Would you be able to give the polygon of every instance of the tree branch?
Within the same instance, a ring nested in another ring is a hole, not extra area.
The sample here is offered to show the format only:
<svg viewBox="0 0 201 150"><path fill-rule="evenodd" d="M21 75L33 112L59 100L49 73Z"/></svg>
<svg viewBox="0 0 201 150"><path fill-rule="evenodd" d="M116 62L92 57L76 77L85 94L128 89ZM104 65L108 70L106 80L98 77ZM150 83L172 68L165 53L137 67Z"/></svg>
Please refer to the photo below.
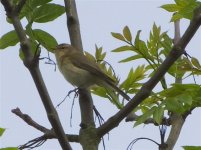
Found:
<svg viewBox="0 0 201 150"><path fill-rule="evenodd" d="M57 138L57 137L54 131L46 128L43 126L34 121L29 115L22 113L20 109L18 108L14 109L13 108L12 113L13 113L19 117L25 122L29 125L40 131L44 133L42 140L53 139L53 138ZM78 135L66 134L66 135L70 142L79 142L79 138ZM41 138L36 138L39 139L41 140ZM39 142L38 140L36 143Z"/></svg>
<svg viewBox="0 0 201 150"><path fill-rule="evenodd" d="M84 150L89 150L87 149L93 150L97 150L98 148L98 143L100 142L100 138L98 138L96 133L94 120L93 111L93 101L90 93L89 90L85 89L79 89L79 100L81 115L81 127L79 136L81 145L82 145L83 149ZM66 13L67 17L67 25L69 33L71 44L73 46L80 50L82 53L83 51L82 42L81 37L79 23L79 21L77 13L75 0L64 0L65 4Z"/></svg>
<svg viewBox="0 0 201 150"><path fill-rule="evenodd" d="M72 45L77 48L81 51L83 51L81 36L80 32L79 21L77 13L75 0L64 0L65 4L66 13L67 17L67 24L70 38L71 42ZM91 125L95 126L93 114L93 103L91 95L89 91L85 89L79 89L79 99L81 114L82 121L81 125L87 127L85 126Z"/></svg>
<svg viewBox="0 0 201 150"><path fill-rule="evenodd" d="M174 36L174 40L173 41L175 45L180 39L181 38L180 33L180 20L176 20L178 21L174 22L174 27L175 31ZM175 83L182 83L182 77L177 75L176 75L175 79ZM180 60L182 59L180 58L179 58Z"/></svg>
<svg viewBox="0 0 201 150"><path fill-rule="evenodd" d="M81 51L83 51L81 36L79 22L79 20L77 12L75 0L64 0L66 13L67 19L67 25L69 33L71 44L71 45L75 47Z"/></svg>
<svg viewBox="0 0 201 150"><path fill-rule="evenodd" d="M36 122L28 115L27 114L23 114L19 108L15 108L17 109L13 109L12 112L13 113L19 117L23 120L29 125L44 133L48 132L50 130L40 125Z"/></svg>
<svg viewBox="0 0 201 150"><path fill-rule="evenodd" d="M182 128L185 121L185 120L181 115L173 114L171 117L171 128L168 138L166 142L167 148L163 149L166 150L172 150L176 143L176 141L177 141L180 134Z"/></svg>
<svg viewBox="0 0 201 150"><path fill-rule="evenodd" d="M53 105L51 100L44 82L38 65L38 58L32 54L31 49L30 42L26 36L26 34L18 17L18 14L15 9L15 6L12 6L10 0L0 0L3 5L6 11L7 15L12 21L14 27L20 42L22 51L25 57L24 60L24 65L27 67L31 74L36 86L44 106L49 120L58 138L60 144L63 149L64 150L71 150L71 147L65 134L61 124L57 113Z"/></svg>
<svg viewBox="0 0 201 150"><path fill-rule="evenodd" d="M178 41L179 41L181 37L180 34L180 20L176 20L178 21L174 22L174 30L175 28L174 37L174 41L173 41L175 45Z"/></svg>
<svg viewBox="0 0 201 150"><path fill-rule="evenodd" d="M102 126L97 129L98 136L101 137L114 128L121 122L124 118L145 99L149 96L151 92L158 82L160 81L167 71L180 56L184 53L185 49L185 48L195 34L201 23L201 6L195 10L194 16L189 26L186 31L182 37L173 47L170 53L161 65L153 76L144 84L140 90L134 97L131 101L127 103L123 109L122 109L117 113L106 121Z"/></svg>
<svg viewBox="0 0 201 150"><path fill-rule="evenodd" d="M182 116L180 115L178 115L174 113L172 113L171 117L170 115L171 121L170 120L171 124L171 129L169 134L168 137L167 141L164 143L168 146L163 149L160 150L172 150L175 145L177 140L178 140L179 135L184 123L184 120ZM175 28L174 37L174 41L173 39L174 44L177 44L181 38L180 33L180 20L176 20L178 21L174 22L174 30ZM182 81L182 77L176 75L175 79L175 83L180 83L181 85ZM181 58L182 57L178 58L181 59Z"/></svg>
<svg viewBox="0 0 201 150"><path fill-rule="evenodd" d="M18 4L15 9L17 13L20 13L21 10L25 4L27 0L20 0Z"/></svg>

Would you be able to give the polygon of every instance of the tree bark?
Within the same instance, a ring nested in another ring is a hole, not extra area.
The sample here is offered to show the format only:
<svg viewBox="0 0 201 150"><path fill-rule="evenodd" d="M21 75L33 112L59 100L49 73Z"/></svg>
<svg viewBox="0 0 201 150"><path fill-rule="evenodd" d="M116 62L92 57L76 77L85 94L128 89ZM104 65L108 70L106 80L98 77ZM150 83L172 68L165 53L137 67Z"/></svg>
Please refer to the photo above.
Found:
<svg viewBox="0 0 201 150"><path fill-rule="evenodd" d="M79 136L80 142L83 148L83 150L98 150L98 146L100 141L100 139L97 135L95 127L93 112L93 101L89 90L87 89L79 89L79 100L81 116L81 123L80 125L81 127ZM73 46L83 52L82 41L80 31L79 21L77 12L75 0L64 0L65 4L66 13L67 17L67 25L69 33L71 44Z"/></svg>

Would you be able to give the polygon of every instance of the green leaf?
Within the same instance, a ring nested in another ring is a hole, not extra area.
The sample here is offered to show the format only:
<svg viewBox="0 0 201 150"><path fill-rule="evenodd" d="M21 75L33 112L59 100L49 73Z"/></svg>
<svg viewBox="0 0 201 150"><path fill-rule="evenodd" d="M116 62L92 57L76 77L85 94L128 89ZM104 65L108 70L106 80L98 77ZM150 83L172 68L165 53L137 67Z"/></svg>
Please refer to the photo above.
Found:
<svg viewBox="0 0 201 150"><path fill-rule="evenodd" d="M148 51L148 49L145 42L144 41L140 41L139 44L139 51L143 54L145 54L143 55L148 57L149 56Z"/></svg>
<svg viewBox="0 0 201 150"><path fill-rule="evenodd" d="M33 32L35 39L44 47L49 51L52 52L53 48L57 45L58 45L56 40L53 36L46 32L42 30L38 29L34 29Z"/></svg>
<svg viewBox="0 0 201 150"><path fill-rule="evenodd" d="M32 24L33 22L33 14L34 10L38 9L38 6L40 6L47 3L51 1L52 0L27 0L25 4L20 12L19 17L21 20L25 15L26 17L26 18L28 22L28 23Z"/></svg>
<svg viewBox="0 0 201 150"><path fill-rule="evenodd" d="M0 150L20 150L16 147L8 147L6 148L0 148Z"/></svg>
<svg viewBox="0 0 201 150"><path fill-rule="evenodd" d="M107 89L103 87L92 87L91 89L92 93L97 95L108 99L119 109L120 109L124 106L118 101L119 99L117 95L113 90L114 89L107 88Z"/></svg>
<svg viewBox="0 0 201 150"><path fill-rule="evenodd" d="M139 117L138 116L136 123L135 121L134 127L135 127L143 123L152 115L153 115L154 110L155 112L156 107L152 107L152 108Z"/></svg>
<svg viewBox="0 0 201 150"><path fill-rule="evenodd" d="M125 39L123 35L119 33L117 33L111 32L112 36L117 39L123 41L125 41Z"/></svg>
<svg viewBox="0 0 201 150"><path fill-rule="evenodd" d="M127 46L122 46L117 48L111 51L114 52L120 52L133 50L133 46L129 46L125 45Z"/></svg>
<svg viewBox="0 0 201 150"><path fill-rule="evenodd" d="M96 60L101 61L102 59L103 61L106 55L106 52L102 52L103 50L103 48L102 47L98 48L96 44L95 46L96 50L95 55Z"/></svg>
<svg viewBox="0 0 201 150"><path fill-rule="evenodd" d="M88 52L86 51L84 51L85 56L89 59L94 62L96 62L96 60L94 56Z"/></svg>
<svg viewBox="0 0 201 150"><path fill-rule="evenodd" d="M180 8L178 5L174 4L164 4L166 5L162 5L161 8L162 8L169 12L175 12L179 10Z"/></svg>
<svg viewBox="0 0 201 150"><path fill-rule="evenodd" d="M185 149L183 150L201 150L201 146L181 146Z"/></svg>
<svg viewBox="0 0 201 150"><path fill-rule="evenodd" d="M140 29L137 33L136 37L135 38L135 42L134 43L136 48L139 48L140 39L140 35L141 31Z"/></svg>
<svg viewBox="0 0 201 150"><path fill-rule="evenodd" d="M178 95L176 98L181 102L185 104L192 105L192 102L193 100L191 95L187 94L183 93L185 94Z"/></svg>
<svg viewBox="0 0 201 150"><path fill-rule="evenodd" d="M129 73L125 81L121 84L121 88L125 89L127 91L130 87L131 89L131 85L134 80L135 76L134 78L134 73L133 68L131 68Z"/></svg>
<svg viewBox="0 0 201 150"><path fill-rule="evenodd" d="M37 8L38 10L38 7L47 3L53 0L27 0L25 4L20 12L20 15L19 16L21 20L25 15L29 23L33 21L32 19L33 17L33 13Z"/></svg>
<svg viewBox="0 0 201 150"><path fill-rule="evenodd" d="M155 22L153 25L153 38L155 43L158 42L160 35L161 28L156 26Z"/></svg>
<svg viewBox="0 0 201 150"><path fill-rule="evenodd" d="M118 62L121 62L119 63L132 61L134 60L142 58L142 56L140 55L135 55L130 57L129 57Z"/></svg>
<svg viewBox="0 0 201 150"><path fill-rule="evenodd" d="M136 91L136 87L137 88L142 85L140 83L136 83L139 81L145 78L146 74L145 76L145 72L148 70L146 70L144 65L140 65L142 66L138 66L135 70L134 72L133 68L131 68L129 73L126 79L121 85L120 87L123 89L126 89L124 90L129 92L127 93L132 93Z"/></svg>
<svg viewBox="0 0 201 150"><path fill-rule="evenodd" d="M53 0L31 0L31 7L34 8L38 6L43 5L52 1Z"/></svg>
<svg viewBox="0 0 201 150"><path fill-rule="evenodd" d="M19 41L18 37L15 31L13 30L3 35L0 40L0 49L4 49L10 46L15 46Z"/></svg>
<svg viewBox="0 0 201 150"><path fill-rule="evenodd" d="M91 89L92 93L97 95L101 97L107 98L106 89L102 87L92 87Z"/></svg>
<svg viewBox="0 0 201 150"><path fill-rule="evenodd" d="M57 4L53 4L53 3L51 4L45 4L41 6L34 10L33 14L33 18L32 19L34 22L43 23L47 22L52 21L57 18L65 12L65 8L62 6Z"/></svg>
<svg viewBox="0 0 201 150"><path fill-rule="evenodd" d="M182 16L184 15L182 15L178 13L175 14L174 13L171 19L171 22L174 22L184 17Z"/></svg>
<svg viewBox="0 0 201 150"><path fill-rule="evenodd" d="M192 64L196 67L201 69L201 66L198 60L199 59L197 59L194 57L192 57L191 60Z"/></svg>
<svg viewBox="0 0 201 150"><path fill-rule="evenodd" d="M102 52L102 47L98 48L96 44L95 47L96 49L95 54L95 58L99 60Z"/></svg>
<svg viewBox="0 0 201 150"><path fill-rule="evenodd" d="M200 4L201 3L196 0L175 0L176 4L167 4L160 7L170 12L175 12L172 17L171 20L173 22L179 20L177 19L185 18L191 20L193 16L193 13L196 7L200 5Z"/></svg>
<svg viewBox="0 0 201 150"><path fill-rule="evenodd" d="M194 10L197 6L198 5L194 2L189 2L188 5L187 5L181 9L178 13L182 15L184 19L185 18L191 20L192 19Z"/></svg>
<svg viewBox="0 0 201 150"><path fill-rule="evenodd" d="M182 114L185 110L183 107L182 103L179 102L178 99L177 99L173 97L174 98L167 98L166 101L166 106L168 110L179 114Z"/></svg>
<svg viewBox="0 0 201 150"><path fill-rule="evenodd" d="M150 109L146 106L142 106L144 105L140 106L140 108L143 114L144 113L146 112Z"/></svg>
<svg viewBox="0 0 201 150"><path fill-rule="evenodd" d="M159 41L160 45L165 49L161 50L161 51L159 55L162 54L165 56L167 56L169 53L173 45L172 39L165 33L164 33L161 38L162 38L160 42Z"/></svg>
<svg viewBox="0 0 201 150"><path fill-rule="evenodd" d="M174 15L179 15L176 17L182 16L182 18L185 18L191 20L193 16L193 13L196 7L200 5L200 2L199 2L195 0L180 0L182 1L178 1L177 4L178 4L180 8L179 11Z"/></svg>
<svg viewBox="0 0 201 150"><path fill-rule="evenodd" d="M2 136L5 131L5 128L0 128L0 138Z"/></svg>
<svg viewBox="0 0 201 150"><path fill-rule="evenodd" d="M132 40L132 36L130 30L128 26L125 26L123 30L123 34L127 41L131 42Z"/></svg>
<svg viewBox="0 0 201 150"><path fill-rule="evenodd" d="M164 108L162 107L158 107L160 108L156 108L153 114L153 119L157 122L155 123L160 124L162 120L164 112Z"/></svg>
<svg viewBox="0 0 201 150"><path fill-rule="evenodd" d="M188 4L189 3L187 2L191 0L175 0L175 1L177 5L182 7Z"/></svg>

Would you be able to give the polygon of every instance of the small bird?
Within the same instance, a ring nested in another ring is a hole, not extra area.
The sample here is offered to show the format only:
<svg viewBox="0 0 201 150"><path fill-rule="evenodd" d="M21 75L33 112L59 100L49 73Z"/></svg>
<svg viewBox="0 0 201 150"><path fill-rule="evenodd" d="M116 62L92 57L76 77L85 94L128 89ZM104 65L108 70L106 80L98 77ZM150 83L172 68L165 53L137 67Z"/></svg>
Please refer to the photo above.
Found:
<svg viewBox="0 0 201 150"><path fill-rule="evenodd" d="M120 89L117 87L115 81L103 72L99 67L96 62L93 61L89 59L80 51L74 47L68 44L63 43L65 44L60 44L55 47L57 48L54 48L54 51L58 67L60 71L63 75L66 80L74 86L78 87L79 88L88 88L91 86L97 84L95 85L101 86L105 88L112 88L115 90L122 96L127 100L130 100L130 97Z"/></svg>

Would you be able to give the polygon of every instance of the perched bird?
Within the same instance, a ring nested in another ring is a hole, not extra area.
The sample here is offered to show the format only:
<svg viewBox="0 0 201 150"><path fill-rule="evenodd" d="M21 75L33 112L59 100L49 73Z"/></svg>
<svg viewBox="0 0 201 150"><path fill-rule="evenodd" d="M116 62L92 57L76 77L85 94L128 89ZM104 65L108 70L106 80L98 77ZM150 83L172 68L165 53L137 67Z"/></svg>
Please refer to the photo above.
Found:
<svg viewBox="0 0 201 150"><path fill-rule="evenodd" d="M54 51L58 67L60 71L63 75L65 79L73 85L79 88L88 88L91 86L97 84L95 85L101 86L107 89L108 88L112 88L115 90L127 100L130 100L130 97L120 89L116 86L115 81L103 72L95 62L89 59L80 51L74 47L68 44L59 44L61 45L57 45L54 49Z"/></svg>

